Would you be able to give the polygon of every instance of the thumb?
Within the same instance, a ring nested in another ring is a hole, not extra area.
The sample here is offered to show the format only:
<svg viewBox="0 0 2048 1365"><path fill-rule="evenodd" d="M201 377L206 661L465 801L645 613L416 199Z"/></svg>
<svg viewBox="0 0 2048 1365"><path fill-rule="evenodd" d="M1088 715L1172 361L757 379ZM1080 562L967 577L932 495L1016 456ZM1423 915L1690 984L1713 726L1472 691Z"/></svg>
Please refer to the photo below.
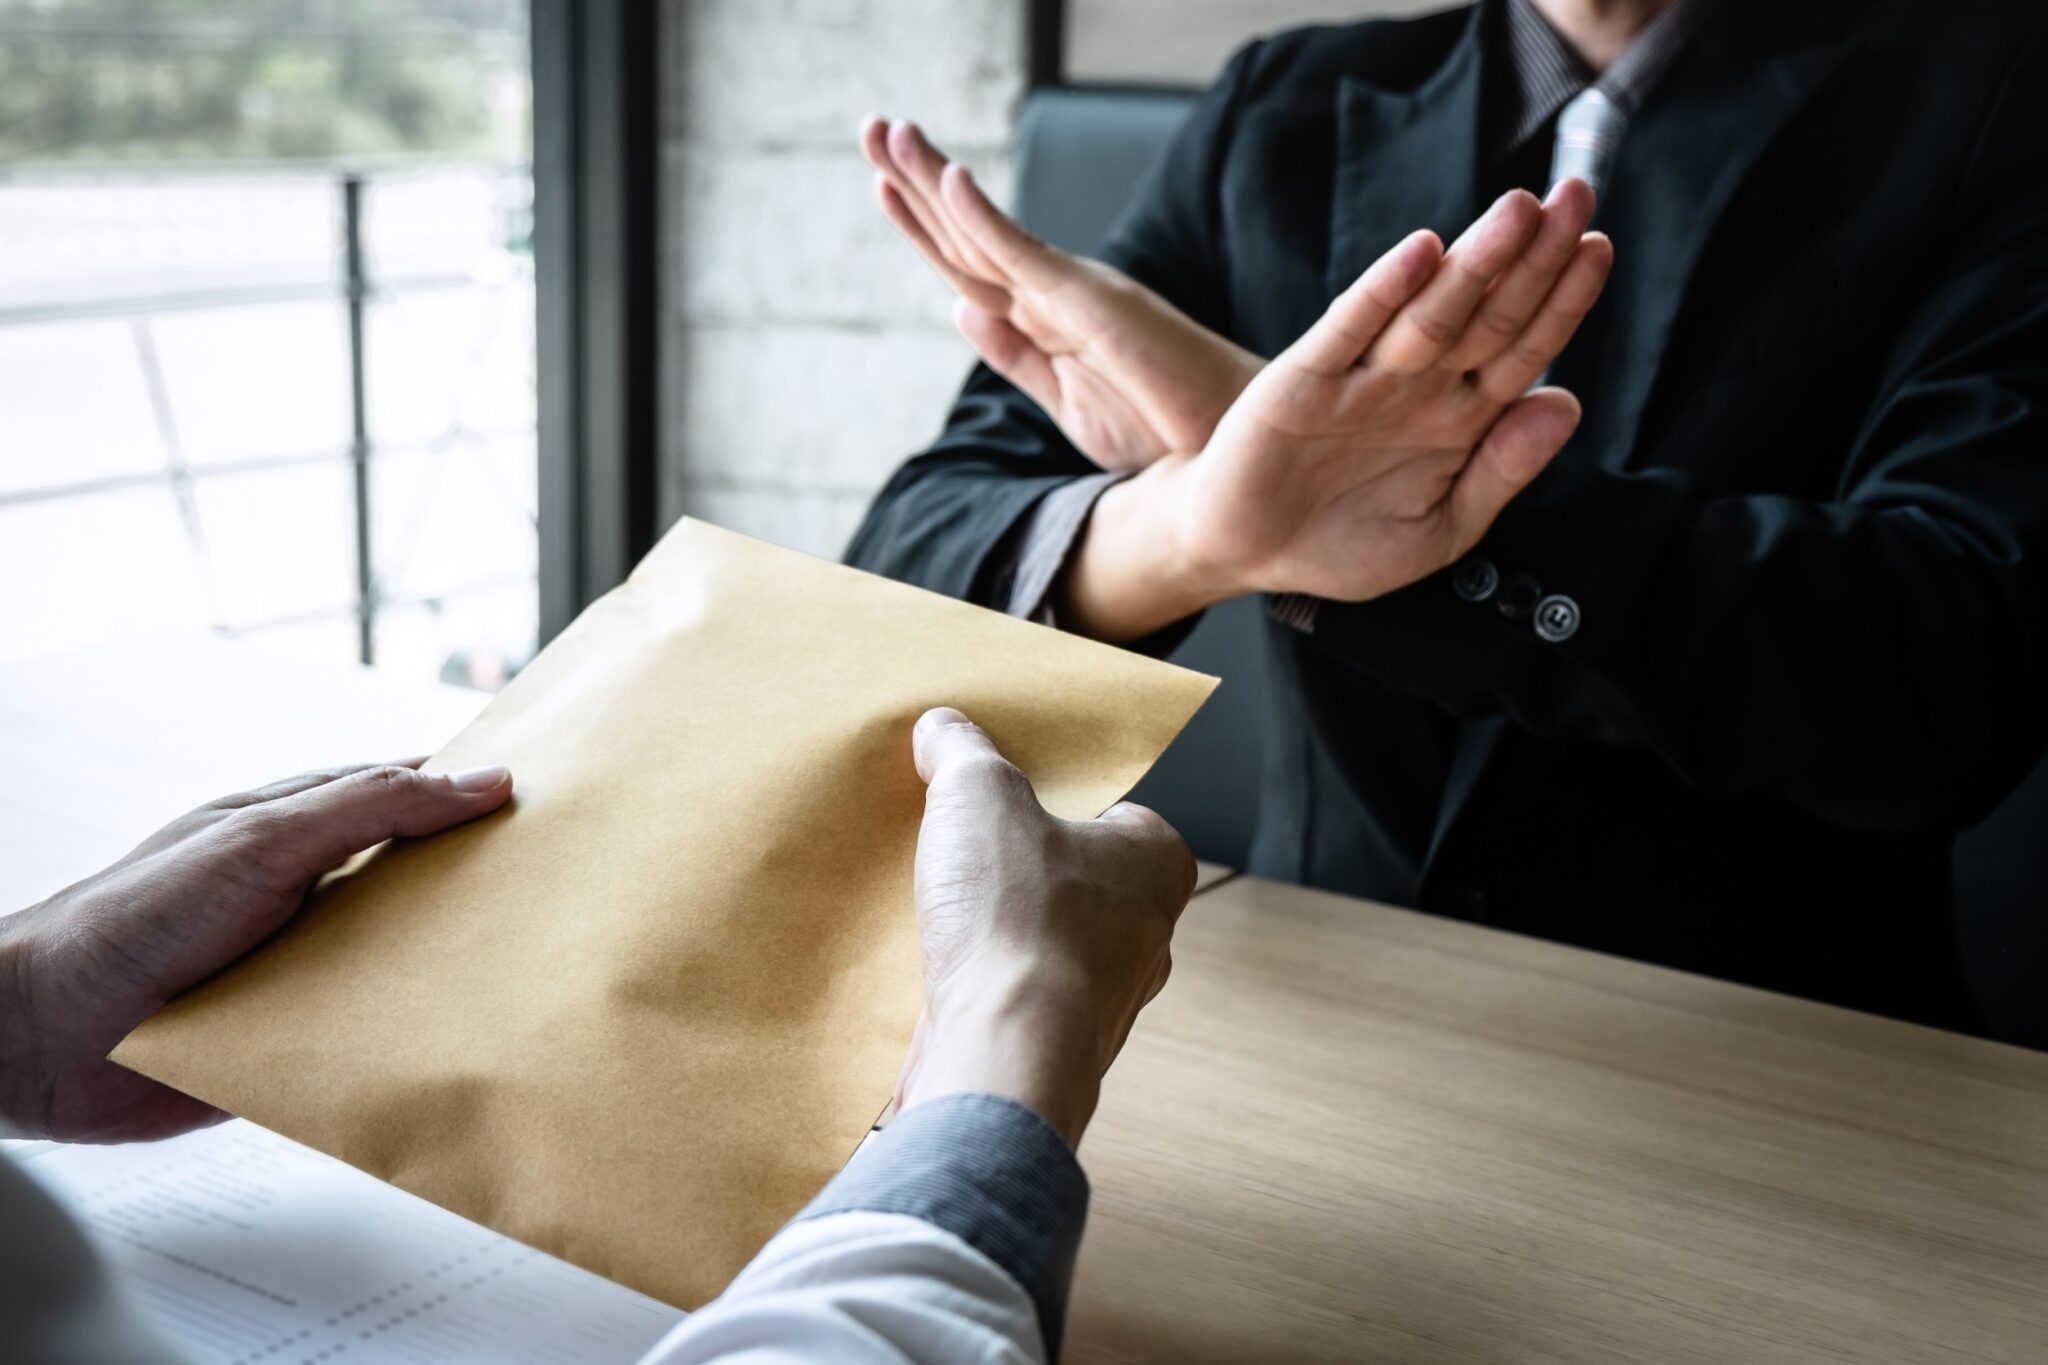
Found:
<svg viewBox="0 0 2048 1365"><path fill-rule="evenodd" d="M930 786L946 776L977 766L1008 765L988 735L958 710L950 707L938 707L926 711L917 721L913 731L913 756L920 777Z"/></svg>
<svg viewBox="0 0 2048 1365"><path fill-rule="evenodd" d="M500 808L513 792L509 770L494 766L431 774L395 764L369 768L319 786L248 808L239 824L263 867L274 872L282 884L301 885L357 853L395 837L416 837L435 833Z"/></svg>
<svg viewBox="0 0 2048 1365"><path fill-rule="evenodd" d="M1516 401L1497 419L1451 490L1449 504L1455 559L1476 544L1510 500L1528 486L1543 470L1576 430L1582 413L1577 399L1566 390L1544 387Z"/></svg>

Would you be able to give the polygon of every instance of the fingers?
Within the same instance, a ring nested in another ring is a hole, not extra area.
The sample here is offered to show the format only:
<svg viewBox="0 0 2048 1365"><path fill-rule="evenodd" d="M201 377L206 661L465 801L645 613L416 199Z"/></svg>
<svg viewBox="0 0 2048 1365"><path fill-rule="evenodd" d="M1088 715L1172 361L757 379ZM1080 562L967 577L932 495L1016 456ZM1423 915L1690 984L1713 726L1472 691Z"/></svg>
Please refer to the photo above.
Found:
<svg viewBox="0 0 2048 1365"><path fill-rule="evenodd" d="M1545 388L1516 400L1494 424L1453 486L1447 501L1453 559L1463 555L1481 538L1507 503L1537 477L1577 428L1582 413L1576 397L1561 389Z"/></svg>
<svg viewBox="0 0 2048 1365"><path fill-rule="evenodd" d="M999 286L966 273L954 264L933 240L924 223L912 210L903 193L887 176L877 175L875 183L877 197L885 216L953 290L965 300L987 311L1000 312L1008 310L1008 292Z"/></svg>
<svg viewBox="0 0 2048 1365"><path fill-rule="evenodd" d="M860 131L860 144L865 157L895 194L904 211L919 227L913 238L929 259L957 271L963 271L965 267L951 252L949 237L931 205L896 158L890 143L894 126L878 118L870 118L864 122Z"/></svg>
<svg viewBox="0 0 2048 1365"><path fill-rule="evenodd" d="M378 765L238 812L229 829L246 843L251 865L261 868L282 887L301 885L359 852L395 837L416 837L435 833L500 808L512 794L512 778L502 766L429 774L401 765Z"/></svg>
<svg viewBox="0 0 2048 1365"><path fill-rule="evenodd" d="M870 118L863 125L859 136L864 156L877 169L876 193L885 215L959 295L992 314L1007 311L1009 298L1004 275L941 203L941 183L950 170L965 176L964 168L955 168L924 137L914 124ZM1001 219L1002 215L983 200L989 214Z"/></svg>
<svg viewBox="0 0 2048 1365"><path fill-rule="evenodd" d="M1526 191L1516 190L1502 197L1454 243L1434 277L1393 320L1373 346L1369 358L1374 365L1396 373L1415 374L1440 362L1462 335L1477 306L1497 278L1523 254L1545 218L1540 203Z"/></svg>
<svg viewBox="0 0 2048 1365"><path fill-rule="evenodd" d="M1476 371L1478 385L1494 402L1511 402L1539 380L1569 342L1603 290L1613 264L1613 245L1603 234L1593 233L1582 238L1533 321L1502 353Z"/></svg>
<svg viewBox="0 0 2048 1365"><path fill-rule="evenodd" d="M1595 209L1594 192L1580 179L1566 179L1554 188L1544 205L1541 224L1529 245L1480 301L1469 325L1441 363L1459 371L1475 370L1503 352L1525 330L1572 259Z"/></svg>
<svg viewBox="0 0 2048 1365"><path fill-rule="evenodd" d="M997 271L963 241L960 232L948 221L939 201L939 180L948 163L913 124L870 118L863 123L859 136L863 154L893 193L904 214L917 225L917 231L909 234L929 260L947 271L1000 283Z"/></svg>
<svg viewBox="0 0 2048 1365"><path fill-rule="evenodd" d="M964 165L948 165L940 175L939 192L950 219L960 227L960 236L987 261L1017 284L1030 289L1051 289L1065 279L1071 271L1071 259L1021 227L987 198Z"/></svg>
<svg viewBox="0 0 2048 1365"><path fill-rule="evenodd" d="M877 170L876 192L886 217L959 294L983 310L998 315L1008 310L1010 286L1049 290L1072 274L1072 260L1022 228L988 199L965 166L951 162L927 140L914 123L869 118L860 129L862 153Z"/></svg>
<svg viewBox="0 0 2048 1365"><path fill-rule="evenodd" d="M1059 412L1061 388L1056 370L1047 354L1014 326L964 298L955 308L955 324L961 334L994 371L1008 379L1050 415Z"/></svg>
<svg viewBox="0 0 2048 1365"><path fill-rule="evenodd" d="M179 817L154 833L130 852L129 858L146 857L172 846L217 823L235 811L284 798L374 767L392 765L365 763L319 769L283 778L260 787L220 797ZM425 760L417 757L398 761L397 766L416 767Z"/></svg>
<svg viewBox="0 0 2048 1365"><path fill-rule="evenodd" d="M260 787L222 797L208 803L204 809L218 811L235 809L283 798L374 767L395 766L417 768L425 759L416 757L397 761L395 765L383 763L359 763L314 770L280 779Z"/></svg>
<svg viewBox="0 0 2048 1365"><path fill-rule="evenodd" d="M886 146L892 161L908 179L923 202L923 209L934 226L934 234L957 265L972 274L995 278L1000 273L966 236L945 210L941 192L941 179L952 163L927 140L916 124L900 120L890 125Z"/></svg>
<svg viewBox="0 0 2048 1365"><path fill-rule="evenodd" d="M1286 353L1287 360L1317 374L1336 374L1348 369L1380 338L1390 319L1420 291L1442 259L1442 245L1432 232L1418 231L1384 254L1332 303L1325 313Z"/></svg>
<svg viewBox="0 0 2048 1365"><path fill-rule="evenodd" d="M955 708L941 707L924 712L913 728L913 752L917 770L928 785L927 830L942 791L954 800L945 803L957 815L960 797L998 807L1021 804L1043 814L1024 775L1004 758L988 735ZM1153 810L1128 802L1119 802L1095 820L1072 827L1113 839L1156 865L1156 875L1149 875L1140 883L1165 889L1161 897L1176 917L1193 892L1197 874L1192 852L1171 825ZM989 834L1003 816L992 808L987 822L977 822L974 828Z"/></svg>

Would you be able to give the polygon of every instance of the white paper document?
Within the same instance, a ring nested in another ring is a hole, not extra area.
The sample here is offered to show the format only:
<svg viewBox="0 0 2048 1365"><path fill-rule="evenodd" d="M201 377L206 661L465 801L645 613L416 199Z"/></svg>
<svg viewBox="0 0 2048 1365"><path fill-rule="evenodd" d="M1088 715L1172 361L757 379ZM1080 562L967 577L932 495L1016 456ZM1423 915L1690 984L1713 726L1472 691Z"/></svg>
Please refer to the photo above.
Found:
<svg viewBox="0 0 2048 1365"><path fill-rule="evenodd" d="M120 1289L165 1336L206 1365L623 1365L635 1361L684 1316L679 1311L514 1242L259 1127L238 1121L164 1142L108 1147L33 1144L10 1155L91 1231Z"/></svg>

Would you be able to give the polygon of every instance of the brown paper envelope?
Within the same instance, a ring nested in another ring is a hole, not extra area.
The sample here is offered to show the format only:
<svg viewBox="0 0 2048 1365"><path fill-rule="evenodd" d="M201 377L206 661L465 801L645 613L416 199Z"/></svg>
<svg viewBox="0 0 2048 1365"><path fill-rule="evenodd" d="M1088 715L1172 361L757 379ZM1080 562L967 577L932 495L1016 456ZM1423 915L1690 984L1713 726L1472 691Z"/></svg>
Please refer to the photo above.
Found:
<svg viewBox="0 0 2048 1365"><path fill-rule="evenodd" d="M283 935L138 1027L112 1055L124 1064L332 1155L517 1239L684 1308L705 1303L839 1169L888 1097L921 1001L911 894L913 848L923 800L908 740L914 718L933 704L960 706L1026 771L1045 806L1063 818L1091 818L1128 791L1208 695L1213 679L686 520L539 656L430 766L510 765L517 785L511 808L440 837L394 844L329 880Z"/></svg>

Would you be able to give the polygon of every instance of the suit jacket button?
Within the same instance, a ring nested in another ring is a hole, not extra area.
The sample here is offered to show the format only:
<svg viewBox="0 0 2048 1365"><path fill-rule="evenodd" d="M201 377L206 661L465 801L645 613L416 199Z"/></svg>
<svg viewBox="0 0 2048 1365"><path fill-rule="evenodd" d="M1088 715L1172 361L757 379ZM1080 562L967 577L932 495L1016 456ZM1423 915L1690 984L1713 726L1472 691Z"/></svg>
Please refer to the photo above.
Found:
<svg viewBox="0 0 2048 1365"><path fill-rule="evenodd" d="M1572 638L1582 622L1580 607L1570 596L1554 594L1544 598L1536 606L1534 617L1534 628L1538 636L1547 642L1560 643Z"/></svg>
<svg viewBox="0 0 2048 1365"><path fill-rule="evenodd" d="M1470 558L1459 565L1453 577L1453 587L1459 598L1470 603L1481 603L1491 597L1498 586L1499 578L1497 569L1490 561L1480 558Z"/></svg>
<svg viewBox="0 0 2048 1365"><path fill-rule="evenodd" d="M1542 589L1532 578L1525 574L1518 573L1509 577L1500 588L1496 606L1502 615L1513 621L1521 621L1529 616L1542 596Z"/></svg>

